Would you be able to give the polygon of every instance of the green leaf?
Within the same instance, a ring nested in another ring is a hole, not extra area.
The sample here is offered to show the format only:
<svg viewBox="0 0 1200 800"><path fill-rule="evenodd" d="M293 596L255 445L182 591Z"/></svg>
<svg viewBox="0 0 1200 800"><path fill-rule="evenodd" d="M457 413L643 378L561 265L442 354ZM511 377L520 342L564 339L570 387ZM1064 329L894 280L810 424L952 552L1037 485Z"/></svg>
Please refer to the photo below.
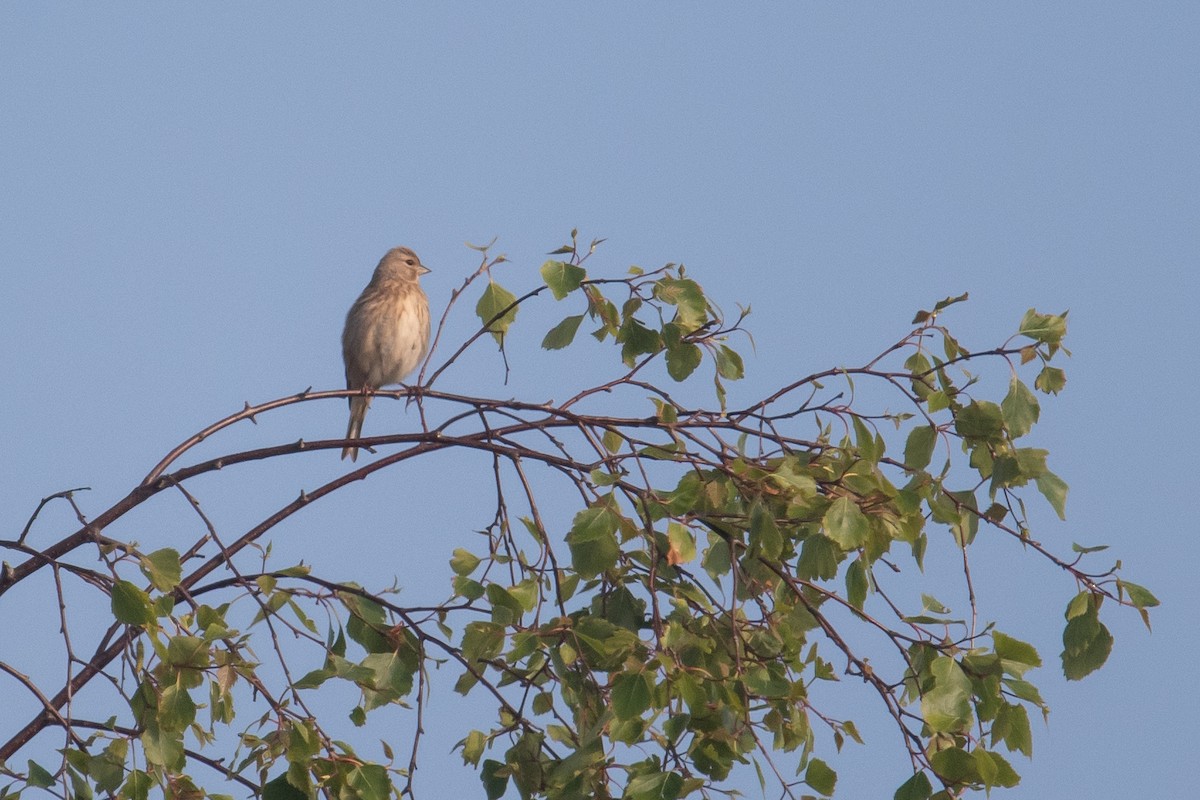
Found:
<svg viewBox="0 0 1200 800"><path fill-rule="evenodd" d="M142 625L152 623L156 618L152 608L150 599L147 593L128 581L118 580L112 588L111 605L113 615L120 622L131 625Z"/></svg>
<svg viewBox="0 0 1200 800"><path fill-rule="evenodd" d="M308 795L288 782L286 773L282 773L263 785L262 800L308 800Z"/></svg>
<svg viewBox="0 0 1200 800"><path fill-rule="evenodd" d="M539 585L537 580L533 578L529 578L507 589L507 595L517 600L521 608L525 611L531 611L535 608L540 597Z"/></svg>
<svg viewBox="0 0 1200 800"><path fill-rule="evenodd" d="M1160 602L1149 590L1137 584L1123 580L1118 580L1118 586L1125 591L1128 596L1131 603L1138 609L1158 606Z"/></svg>
<svg viewBox="0 0 1200 800"><path fill-rule="evenodd" d="M452 580L452 586L456 595L462 596L469 601L473 601L482 596L485 592L483 585L472 579L461 576L455 576Z"/></svg>
<svg viewBox="0 0 1200 800"><path fill-rule="evenodd" d="M804 579L831 579L836 576L840 557L832 540L825 536L811 536L804 540L800 557L796 564L797 576Z"/></svg>
<svg viewBox="0 0 1200 800"><path fill-rule="evenodd" d="M1019 776L1007 761L1000 754L982 749L976 749L972 754L978 774L988 789L995 787L1011 788L1019 784L1020 780Z"/></svg>
<svg viewBox="0 0 1200 800"><path fill-rule="evenodd" d="M930 729L939 733L962 733L971 723L973 718L970 701L972 695L971 682L954 659L946 656L940 656L931 661L930 670L934 679L934 686L922 696L921 703L922 715Z"/></svg>
<svg viewBox="0 0 1200 800"><path fill-rule="evenodd" d="M515 319L518 309L514 295L494 281L490 282L477 303L476 312L482 323L493 336L498 343L503 343L503 336Z"/></svg>
<svg viewBox="0 0 1200 800"><path fill-rule="evenodd" d="M121 797L125 800L147 800L149 791L155 784L154 780L147 772L140 770L131 770L128 775L121 792Z"/></svg>
<svg viewBox="0 0 1200 800"><path fill-rule="evenodd" d="M407 696L412 690L417 666L417 661L413 653L407 650L400 650L393 653L373 653L366 656L361 665L372 671L371 687L378 693L375 699L368 703L368 711L399 698Z"/></svg>
<svg viewBox="0 0 1200 800"><path fill-rule="evenodd" d="M728 543L723 539L710 534L709 539L709 545L702 560L702 565L708 575L715 580L724 575L728 574L731 568L730 551Z"/></svg>
<svg viewBox="0 0 1200 800"><path fill-rule="evenodd" d="M1060 519L1065 520L1065 505L1069 487L1063 480L1048 470L1036 479L1036 484L1039 490L1051 505Z"/></svg>
<svg viewBox="0 0 1200 800"><path fill-rule="evenodd" d="M556 300L561 300L578 288L586 276L586 272L582 267L555 260L547 260L540 269L542 279L551 290Z"/></svg>
<svg viewBox="0 0 1200 800"><path fill-rule="evenodd" d="M386 627L381 606L374 602L348 593L343 593L338 596L351 613L346 626L346 630L351 639L361 645L368 653L390 653L393 649L393 644L385 634Z"/></svg>
<svg viewBox="0 0 1200 800"><path fill-rule="evenodd" d="M966 301L969 297L968 293L961 294L963 295L947 297L935 304L932 312L928 311L919 311L911 324L921 324L930 318L935 316L941 311L951 305Z"/></svg>
<svg viewBox="0 0 1200 800"><path fill-rule="evenodd" d="M833 795L837 779L837 773L820 759L814 758L809 763L805 776L805 783L821 794L827 796Z"/></svg>
<svg viewBox="0 0 1200 800"><path fill-rule="evenodd" d="M187 668L195 670L202 669L209 665L211 656L208 644L202 638L186 635L176 635L169 640L164 662L179 668Z"/></svg>
<svg viewBox="0 0 1200 800"><path fill-rule="evenodd" d="M607 508L595 506L578 513L574 519L572 529L567 535L566 540L570 549L574 568L586 579L592 578L610 569L616 565L620 550L615 533L618 526L617 515Z"/></svg>
<svg viewBox="0 0 1200 800"><path fill-rule="evenodd" d="M484 661L497 656L504 647L504 627L476 619L476 621L468 623L462 634L462 654L469 661Z"/></svg>
<svg viewBox="0 0 1200 800"><path fill-rule="evenodd" d="M1066 333L1066 313L1059 315L1040 314L1031 308L1026 313L1021 321L1018 333L1039 342L1055 345L1060 344Z"/></svg>
<svg viewBox="0 0 1200 800"><path fill-rule="evenodd" d="M653 772L632 777L629 781L622 797L626 800L677 800L681 795L684 782L682 777L674 772Z"/></svg>
<svg viewBox="0 0 1200 800"><path fill-rule="evenodd" d="M676 381L684 381L699 366L702 360L702 352L697 345L686 342L682 342L673 346L669 346L667 352L667 365L669 375Z"/></svg>
<svg viewBox="0 0 1200 800"><path fill-rule="evenodd" d="M614 304L594 287L588 287L585 293L589 301L589 315L594 319L599 319L602 326L591 334L599 341L603 341L609 335L616 336L620 322L620 316Z"/></svg>
<svg viewBox="0 0 1200 800"><path fill-rule="evenodd" d="M920 597L920 607L933 613L938 614L949 614L951 610L933 595L922 594Z"/></svg>
<svg viewBox="0 0 1200 800"><path fill-rule="evenodd" d="M949 783L965 783L979 780L978 770L974 760L966 751L958 747L951 747L933 754L930 758L930 763L940 778Z"/></svg>
<svg viewBox="0 0 1200 800"><path fill-rule="evenodd" d="M635 363L638 356L657 352L663 347L662 336L656 331L650 330L633 317L629 317L621 325L617 333L617 341L622 342L622 361L628 366L632 367Z"/></svg>
<svg viewBox="0 0 1200 800"><path fill-rule="evenodd" d="M932 425L923 425L913 429L907 437L904 454L904 461L906 466L912 469L923 469L930 463L937 439L937 431Z"/></svg>
<svg viewBox="0 0 1200 800"><path fill-rule="evenodd" d="M612 708L618 720L625 720L638 718L650 708L652 686L647 675L643 673L621 673L614 678L611 693Z"/></svg>
<svg viewBox="0 0 1200 800"><path fill-rule="evenodd" d="M989 789L993 786L995 781L998 776L998 765L990 759L988 752L978 747L970 754L974 762L975 769L985 787Z"/></svg>
<svg viewBox="0 0 1200 800"><path fill-rule="evenodd" d="M935 313L939 312L951 305L967 301L969 298L969 293L965 292L958 296L949 296L940 301L935 304L934 309Z"/></svg>
<svg viewBox="0 0 1200 800"><path fill-rule="evenodd" d="M852 562L846 571L847 601L855 608L861 611L869 588L869 581L862 557Z"/></svg>
<svg viewBox="0 0 1200 800"><path fill-rule="evenodd" d="M483 762L483 766L480 772L480 777L485 789L487 800L499 800L506 792L508 781L506 765L496 760L488 759Z"/></svg>
<svg viewBox="0 0 1200 800"><path fill-rule="evenodd" d="M458 575L463 576L467 576L477 568L480 562L480 558L474 554L462 548L458 548L453 551L452 559L450 561L450 565L453 571Z"/></svg>
<svg viewBox="0 0 1200 800"><path fill-rule="evenodd" d="M696 544L694 535L688 528L672 520L668 527L668 541L669 545L668 560L671 565L688 563L696 558Z"/></svg>
<svg viewBox="0 0 1200 800"><path fill-rule="evenodd" d="M355 766L345 774L346 787L353 791L349 794L357 800L386 800L390 797L392 786L386 769L382 765L368 763Z"/></svg>
<svg viewBox="0 0 1200 800"><path fill-rule="evenodd" d="M764 503L756 500L751 508L749 523L749 542L752 553L773 560L778 559L782 551L783 539L773 516Z"/></svg>
<svg viewBox="0 0 1200 800"><path fill-rule="evenodd" d="M955 419L955 428L957 433L965 439L990 442L999 440L1002 436L1004 428L1003 414L1000 406L988 401L974 401L957 412Z"/></svg>
<svg viewBox="0 0 1200 800"><path fill-rule="evenodd" d="M95 793L92 788L91 783L84 777L84 773L72 767L68 767L66 773L70 780L72 791L72 800L93 800Z"/></svg>
<svg viewBox="0 0 1200 800"><path fill-rule="evenodd" d="M914 352L904 363L904 367L912 373L913 377L911 385L913 393L920 399L927 399L934 390L927 374L931 367L930 362L922 352Z"/></svg>
<svg viewBox="0 0 1200 800"><path fill-rule="evenodd" d="M1005 424L1012 439L1019 438L1029 433L1033 426L1038 421L1040 413L1040 407L1036 398L1030 390L1014 375L1011 379L1008 393L1001 404L1002 411Z"/></svg>
<svg viewBox="0 0 1200 800"><path fill-rule="evenodd" d="M999 488L1022 486L1028 482L1028 476L1022 476L1019 462L1015 457L1008 455L998 457L989 465L986 461L977 467L982 477L986 475L990 465L991 481L990 495L994 497ZM984 455L984 448L976 448L974 455Z"/></svg>
<svg viewBox="0 0 1200 800"><path fill-rule="evenodd" d="M339 656L331 656L328 661L328 667L333 669L337 677L362 685L369 685L373 678L373 672L368 668Z"/></svg>
<svg viewBox="0 0 1200 800"><path fill-rule="evenodd" d="M720 733L716 735L696 736L693 740L688 752L696 769L701 773L715 780L722 781L727 778L732 767L735 754L730 742L727 740L728 734Z"/></svg>
<svg viewBox="0 0 1200 800"><path fill-rule="evenodd" d="M680 479L675 489L666 496L667 506L672 515L681 516L702 507L700 501L705 484L696 472L687 472Z"/></svg>
<svg viewBox="0 0 1200 800"><path fill-rule="evenodd" d="M855 432L856 445L859 457L871 463L877 463L884 453L884 443L882 437L877 433L871 430L859 416L853 416L853 425Z"/></svg>
<svg viewBox="0 0 1200 800"><path fill-rule="evenodd" d="M523 605L519 599L501 585L494 583L489 583L486 588L486 594L489 601L492 605L492 621L503 626L511 625L520 621L524 611Z"/></svg>
<svg viewBox="0 0 1200 800"><path fill-rule="evenodd" d="M158 709L158 721L164 732L181 732L195 720L196 712L196 705L187 691L178 685L170 685L163 688Z"/></svg>
<svg viewBox="0 0 1200 800"><path fill-rule="evenodd" d="M998 631L993 631L992 635L995 653L1002 659L1039 668L1042 664L1041 659L1035 648L1031 645L1002 633Z"/></svg>
<svg viewBox="0 0 1200 800"><path fill-rule="evenodd" d="M536 542L541 543L545 541L544 533L535 521L526 516L521 516L520 521Z"/></svg>
<svg viewBox="0 0 1200 800"><path fill-rule="evenodd" d="M315 669L307 673L293 684L294 688L299 689L308 689L317 688L322 685L330 678L334 676L334 672L327 669Z"/></svg>
<svg viewBox="0 0 1200 800"><path fill-rule="evenodd" d="M92 759L91 764L90 774L94 781L97 791L107 794L112 794L120 787L125 775L125 763L128 752L128 739L115 739L109 743L100 756Z"/></svg>
<svg viewBox="0 0 1200 800"><path fill-rule="evenodd" d="M543 349L552 350L562 349L571 344L585 315L580 314L566 317L546 334L541 344Z"/></svg>
<svg viewBox="0 0 1200 800"><path fill-rule="evenodd" d="M1003 703L1000 707L992 729L992 746L1002 740L1010 751L1020 752L1028 757L1032 758L1032 740L1031 727L1026 709L1023 705Z"/></svg>
<svg viewBox="0 0 1200 800"><path fill-rule="evenodd" d="M170 771L175 772L182 770L185 760L181 733L163 731L157 723L153 723L146 726L141 736L146 761L165 768Z"/></svg>
<svg viewBox="0 0 1200 800"><path fill-rule="evenodd" d="M653 292L654 296L666 303L675 306L677 311L675 320L683 329L685 333L690 333L703 325L707 318L707 302L699 285L692 280L665 277L656 281Z"/></svg>
<svg viewBox="0 0 1200 800"><path fill-rule="evenodd" d="M716 365L717 371L720 376L729 380L738 380L744 376L744 364L740 355L728 346L722 344L716 348Z"/></svg>
<svg viewBox="0 0 1200 800"><path fill-rule="evenodd" d="M924 772L916 772L898 788L894 795L894 800L928 800L932 793L932 787L928 778Z"/></svg>
<svg viewBox="0 0 1200 800"><path fill-rule="evenodd" d="M534 695L532 702L532 710L535 715L540 715L548 712L553 709L554 703L554 693L547 691Z"/></svg>
<svg viewBox="0 0 1200 800"><path fill-rule="evenodd" d="M796 457L792 456L783 459L775 471L767 478L778 486L795 494L796 498L814 497L817 493L817 484L812 474L806 466L801 464Z"/></svg>
<svg viewBox="0 0 1200 800"><path fill-rule="evenodd" d="M1069 680L1079 680L1102 666L1106 662L1113 645L1113 638L1107 628L1100 622L1095 604L1091 602L1087 613L1074 617L1068 621L1063 634L1064 650L1061 655L1064 674Z"/></svg>
<svg viewBox="0 0 1200 800"><path fill-rule="evenodd" d="M1045 366L1035 379L1035 388L1044 393L1051 394L1057 394L1065 388L1066 380L1065 372L1058 368Z"/></svg>
<svg viewBox="0 0 1200 800"><path fill-rule="evenodd" d="M844 550L849 551L859 547L865 543L870 529L870 522L858 506L848 496L842 496L832 503L823 518L823 528L825 535L835 542Z"/></svg>
<svg viewBox="0 0 1200 800"><path fill-rule="evenodd" d="M608 672L620 669L625 663L639 643L637 635L604 619L588 615L579 619L573 629L576 642L580 647L583 658L592 669Z"/></svg>
<svg viewBox="0 0 1200 800"><path fill-rule="evenodd" d="M651 399L656 408L656 415L659 420L664 423L673 423L677 421L678 417L678 407L670 403L665 402L658 398L652 397ZM657 449L659 449L665 452L673 452L678 446L674 443ZM675 460L671 458L668 460Z"/></svg>
<svg viewBox="0 0 1200 800"><path fill-rule="evenodd" d="M165 592L172 591L181 580L182 570L178 551L171 548L163 548L140 558L140 567L143 573L158 590Z"/></svg>
<svg viewBox="0 0 1200 800"><path fill-rule="evenodd" d="M791 690L792 686L786 675L784 667L780 662L774 661L765 666L758 666L749 670L744 679L746 687L752 694L762 697L786 697Z"/></svg>
<svg viewBox="0 0 1200 800"><path fill-rule="evenodd" d="M27 760L28 770L27 783L31 786L45 789L55 786L55 780L52 774L32 760Z"/></svg>
<svg viewBox="0 0 1200 800"><path fill-rule="evenodd" d="M472 730L467 735L460 743L462 747L462 756L465 764L478 765L480 759L484 751L487 739L484 733L478 730Z"/></svg>
<svg viewBox="0 0 1200 800"><path fill-rule="evenodd" d="M1069 603L1065 615L1066 619L1070 620L1082 615L1089 613L1092 607L1092 597L1089 591L1081 591L1075 595Z"/></svg>
<svg viewBox="0 0 1200 800"><path fill-rule="evenodd" d="M1036 478L1048 473L1046 463L1049 453L1042 448L1017 448L1014 452L1020 475L1026 478Z"/></svg>

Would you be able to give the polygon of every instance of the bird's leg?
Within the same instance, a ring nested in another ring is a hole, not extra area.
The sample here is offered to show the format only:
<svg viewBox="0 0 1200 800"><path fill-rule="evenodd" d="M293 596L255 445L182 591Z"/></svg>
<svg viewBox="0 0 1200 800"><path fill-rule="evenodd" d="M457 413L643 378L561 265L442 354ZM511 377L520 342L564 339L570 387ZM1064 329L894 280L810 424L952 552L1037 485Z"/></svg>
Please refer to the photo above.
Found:
<svg viewBox="0 0 1200 800"><path fill-rule="evenodd" d="M403 390L407 393L406 408L419 398L421 386L414 384L409 384L401 382L399 384Z"/></svg>

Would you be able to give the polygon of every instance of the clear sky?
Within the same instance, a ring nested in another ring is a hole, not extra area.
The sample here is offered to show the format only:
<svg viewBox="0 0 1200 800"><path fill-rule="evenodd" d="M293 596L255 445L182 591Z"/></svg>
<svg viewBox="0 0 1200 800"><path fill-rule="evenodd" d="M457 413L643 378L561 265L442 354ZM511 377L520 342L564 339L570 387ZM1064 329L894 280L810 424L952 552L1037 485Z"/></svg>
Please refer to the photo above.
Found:
<svg viewBox="0 0 1200 800"><path fill-rule="evenodd" d="M462 243L491 241L513 261L500 276L515 290L534 286L537 266L571 229L607 238L596 268L681 262L728 308L749 303L758 353L749 357L745 396L796 375L863 361L904 333L915 309L967 290L973 299L946 320L978 347L1000 343L1028 308L1071 312L1067 392L1047 401L1037 438L1072 489L1066 525L1043 513L1043 541L1111 545L1129 577L1163 599L1150 635L1131 613L1107 613L1118 644L1106 669L1078 684L1059 678L1061 612L1073 589L1060 575L1038 571L1012 588L1036 604L1025 632L1049 664L1035 675L1053 709L1047 729L1035 724L1035 761L1017 759L1024 783L1001 797L1182 797L1192 790L1200 722L1194 691L1200 654L1194 452L1200 226L1200 3L1082 3L900 4L785 3L535 4L121 4L9 3L0 7L0 446L0 538L13 539L41 497L68 487L92 486L79 502L93 515L124 494L175 442L243 404L342 383L339 334L345 312L386 248L407 243L435 270L425 283L437 308L478 260ZM397 553L384 572L406 580L404 552L428 547L443 565L457 532L419 542L358 542L344 527L345 504L295 520L298 558L335 558L340 578L355 575L355 555ZM201 486L215 518L233 529L318 479L300 470ZM345 425L345 404L328 402L234 435L228 447L339 436ZM888 796L899 780L884 735L868 743L888 768L844 770L840 797ZM491 357L458 384L479 394L511 394ZM127 535L180 546L178 507ZM540 330L516 361L516 372L573 369L532 352ZM35 544L72 529L66 507L47 511ZM351 497L369 507L384 491L403 498L405 483L382 478ZM444 476L430 489L436 501L462 506L462 493ZM395 408L368 417L367 428L404 421ZM0 625L26 613L0 603ZM15 637L1 636L0 659L8 659ZM444 528L484 524L468 515Z"/></svg>

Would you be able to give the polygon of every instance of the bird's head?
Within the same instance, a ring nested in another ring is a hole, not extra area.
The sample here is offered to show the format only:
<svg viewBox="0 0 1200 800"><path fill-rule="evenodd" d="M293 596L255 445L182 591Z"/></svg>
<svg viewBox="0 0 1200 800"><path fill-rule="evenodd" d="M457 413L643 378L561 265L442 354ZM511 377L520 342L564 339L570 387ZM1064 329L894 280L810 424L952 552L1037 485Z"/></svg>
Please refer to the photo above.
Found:
<svg viewBox="0 0 1200 800"><path fill-rule="evenodd" d="M410 249L406 247L395 247L387 252L381 260L375 271L375 279L410 281L417 281L420 276L431 271L422 264L418 256Z"/></svg>

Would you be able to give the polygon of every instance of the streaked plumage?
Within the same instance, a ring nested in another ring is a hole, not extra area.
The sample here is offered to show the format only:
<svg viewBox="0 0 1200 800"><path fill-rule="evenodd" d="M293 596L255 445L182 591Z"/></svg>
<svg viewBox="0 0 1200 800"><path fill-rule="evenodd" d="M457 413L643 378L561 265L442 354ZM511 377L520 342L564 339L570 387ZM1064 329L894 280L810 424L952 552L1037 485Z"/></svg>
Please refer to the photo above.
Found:
<svg viewBox="0 0 1200 800"><path fill-rule="evenodd" d="M347 388L375 390L388 385L401 383L422 361L427 351L430 335L430 316L428 300L419 283L419 277L429 271L412 251L404 246L389 251L380 261L370 282L348 312L342 339ZM369 394L350 398L350 416L347 439L359 438L364 418L371 401ZM346 446L341 457L356 460L358 447Z"/></svg>

